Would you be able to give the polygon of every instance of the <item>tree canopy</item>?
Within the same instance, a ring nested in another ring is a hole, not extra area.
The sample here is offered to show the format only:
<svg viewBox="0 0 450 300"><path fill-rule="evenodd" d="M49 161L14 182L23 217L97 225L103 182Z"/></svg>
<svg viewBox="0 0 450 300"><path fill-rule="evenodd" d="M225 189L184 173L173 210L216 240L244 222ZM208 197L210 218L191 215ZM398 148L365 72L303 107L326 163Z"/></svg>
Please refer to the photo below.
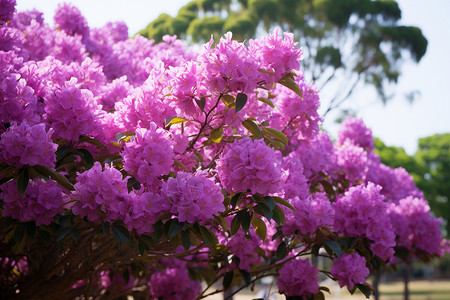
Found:
<svg viewBox="0 0 450 300"><path fill-rule="evenodd" d="M418 27L400 25L401 11L396 1L386 0L242 0L235 1L229 0L214 1L210 0L193 0L179 10L175 17L163 14L138 33L159 42L164 34L169 34L196 42L206 42L213 36L216 40L227 31L233 32L233 37L244 41L257 36L263 27L265 31L278 27L285 31L293 32L298 40L305 56L303 63L306 78L312 81L321 89L326 86L334 88L329 99L322 99L327 106L325 114L348 99L358 85L364 83L374 87L384 103L390 98L386 88L391 83L397 82L401 71L401 63L407 59L419 62L426 52L427 40Z"/></svg>

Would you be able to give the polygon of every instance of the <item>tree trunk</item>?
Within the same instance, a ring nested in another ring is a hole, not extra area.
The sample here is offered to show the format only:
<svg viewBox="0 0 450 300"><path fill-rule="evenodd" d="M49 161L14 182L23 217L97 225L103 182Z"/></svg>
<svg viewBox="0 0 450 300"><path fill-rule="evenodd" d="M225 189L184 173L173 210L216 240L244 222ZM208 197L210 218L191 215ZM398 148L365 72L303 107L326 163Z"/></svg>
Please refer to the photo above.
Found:
<svg viewBox="0 0 450 300"><path fill-rule="evenodd" d="M374 293L374 300L379 300L379 284L381 275L380 272L376 272L374 275L373 285Z"/></svg>
<svg viewBox="0 0 450 300"><path fill-rule="evenodd" d="M409 300L409 293L408 284L409 280L410 266L409 262L405 262L404 265L403 279L404 283L404 300Z"/></svg>

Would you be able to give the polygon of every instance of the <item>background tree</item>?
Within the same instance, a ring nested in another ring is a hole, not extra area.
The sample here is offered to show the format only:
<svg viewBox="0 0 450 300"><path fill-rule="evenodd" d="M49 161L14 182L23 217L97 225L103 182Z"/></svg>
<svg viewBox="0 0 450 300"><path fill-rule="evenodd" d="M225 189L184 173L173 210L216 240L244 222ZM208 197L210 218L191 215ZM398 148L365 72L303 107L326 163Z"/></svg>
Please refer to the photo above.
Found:
<svg viewBox="0 0 450 300"><path fill-rule="evenodd" d="M439 134L419 139L417 152L412 156L408 155L403 148L390 146L386 146L381 140L375 138L375 143L376 151L380 157L381 162L393 168L402 167L406 169L413 177L416 184L420 190L424 192L426 199L429 201L431 209L436 216L443 218L443 224L444 234L448 236L450 232L450 207L449 203L450 195L450 187L448 183L450 182L450 132L443 134Z"/></svg>
<svg viewBox="0 0 450 300"><path fill-rule="evenodd" d="M228 31L232 31L235 38L243 40L257 36L260 29L268 30L277 27L285 31L293 32L303 48L304 55L303 68L307 79L312 80L322 91L322 103L326 107L325 114L344 103L357 87L364 83L375 88L382 101L386 102L390 96L387 87L398 80L401 69L401 64L406 58L419 62L426 52L428 42L418 27L398 25L401 16L401 11L396 1L368 0L224 0L217 1L207 0L194 0L181 8L175 17L163 14L138 33L159 42L164 34L170 34L196 42L208 41L213 33L215 39Z"/></svg>

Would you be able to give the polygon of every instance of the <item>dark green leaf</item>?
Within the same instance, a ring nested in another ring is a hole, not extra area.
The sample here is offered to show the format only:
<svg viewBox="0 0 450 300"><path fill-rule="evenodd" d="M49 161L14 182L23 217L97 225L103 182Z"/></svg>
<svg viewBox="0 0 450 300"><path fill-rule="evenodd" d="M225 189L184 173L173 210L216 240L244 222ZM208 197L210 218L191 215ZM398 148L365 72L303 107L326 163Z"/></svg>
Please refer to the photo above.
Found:
<svg viewBox="0 0 450 300"><path fill-rule="evenodd" d="M272 214L272 219L279 225L281 225L282 224L280 215L279 215L278 211L274 210L272 212L273 216Z"/></svg>
<svg viewBox="0 0 450 300"><path fill-rule="evenodd" d="M273 197L274 201L275 201L280 204L289 208L294 211L295 211L295 208L287 201L279 197Z"/></svg>
<svg viewBox="0 0 450 300"><path fill-rule="evenodd" d="M196 104L198 105L201 110L201 111L205 111L204 110L206 103L206 98L204 97L199 98L201 99L195 99Z"/></svg>
<svg viewBox="0 0 450 300"><path fill-rule="evenodd" d="M367 299L369 299L372 293L372 289L369 286L361 284L358 284L356 285L359 290L365 295Z"/></svg>
<svg viewBox="0 0 450 300"><path fill-rule="evenodd" d="M104 234L108 234L110 230L110 223L106 222L102 222L101 227L102 225L102 231Z"/></svg>
<svg viewBox="0 0 450 300"><path fill-rule="evenodd" d="M201 235L205 244L212 246L213 246L218 244L218 240L217 238L210 230L203 226L201 226L200 229Z"/></svg>
<svg viewBox="0 0 450 300"><path fill-rule="evenodd" d="M92 155L88 150L84 149L77 149L77 152L79 152L86 163L87 164L87 168L90 169L94 164L94 159Z"/></svg>
<svg viewBox="0 0 450 300"><path fill-rule="evenodd" d="M249 285L251 282L251 273L248 272L243 270L239 269L240 272L242 277L243 278L246 285Z"/></svg>
<svg viewBox="0 0 450 300"><path fill-rule="evenodd" d="M320 286L319 289L320 291L324 291L330 294L331 294L331 292L329 288L324 286Z"/></svg>
<svg viewBox="0 0 450 300"><path fill-rule="evenodd" d="M249 119L246 120L242 122L242 124L252 135L259 139L265 138L262 132L258 126L255 122Z"/></svg>
<svg viewBox="0 0 450 300"><path fill-rule="evenodd" d="M295 81L292 75L290 74L288 74L281 79L277 82L285 86L294 92L303 100L302 93L301 89L300 88Z"/></svg>
<svg viewBox="0 0 450 300"><path fill-rule="evenodd" d="M116 141L119 142L123 137L127 137L134 136L135 134L135 132L131 131L124 131L126 132L118 133L116 136Z"/></svg>
<svg viewBox="0 0 450 300"><path fill-rule="evenodd" d="M226 272L224 276L223 283L224 290L227 290L230 286L233 280L233 278L234 272L232 271L228 272Z"/></svg>
<svg viewBox="0 0 450 300"><path fill-rule="evenodd" d="M211 130L210 136L209 138L215 143L220 143L223 137L223 128L221 125L221 127Z"/></svg>
<svg viewBox="0 0 450 300"><path fill-rule="evenodd" d="M32 221L26 223L26 232L28 236L32 239L34 238L36 231L36 226L34 222Z"/></svg>
<svg viewBox="0 0 450 300"><path fill-rule="evenodd" d="M245 105L247 102L247 98L248 98L246 94L242 93L238 93L236 97L236 102L235 113L239 112Z"/></svg>
<svg viewBox="0 0 450 300"><path fill-rule="evenodd" d="M68 190L73 191L75 190L73 186L68 182L67 178L60 174L44 166L38 165L36 165L32 167L35 171L47 178L50 177Z"/></svg>
<svg viewBox="0 0 450 300"><path fill-rule="evenodd" d="M266 135L268 135L279 140L285 144L285 145L289 145L287 137L282 133L282 132L272 128L265 128L261 131Z"/></svg>
<svg viewBox="0 0 450 300"><path fill-rule="evenodd" d="M182 227L182 223L179 223L178 219L172 219L168 230L168 238L171 238L175 236L181 231Z"/></svg>
<svg viewBox="0 0 450 300"><path fill-rule="evenodd" d="M237 213L237 216L240 220L241 225L244 232L248 232L250 226L251 218L251 217L248 211L246 210L242 210Z"/></svg>
<svg viewBox="0 0 450 300"><path fill-rule="evenodd" d="M96 146L103 149L107 149L101 142L95 139L85 136L80 136L80 138L78 142L78 144L84 143L88 143Z"/></svg>
<svg viewBox="0 0 450 300"><path fill-rule="evenodd" d="M237 214L232 220L231 222L230 229L230 233L232 237L235 233L236 234L240 227L241 223L241 221Z"/></svg>
<svg viewBox="0 0 450 300"><path fill-rule="evenodd" d="M272 237L272 241L276 240L277 238L283 235L282 231L280 230L278 230Z"/></svg>
<svg viewBox="0 0 450 300"><path fill-rule="evenodd" d="M16 244L20 244L25 236L25 230L26 224L24 223L19 223L15 229L14 234L14 239Z"/></svg>
<svg viewBox="0 0 450 300"><path fill-rule="evenodd" d="M30 178L28 168L25 167L20 173L17 180L17 186L18 190L21 195L25 195L24 194L27 188Z"/></svg>
<svg viewBox="0 0 450 300"><path fill-rule="evenodd" d="M78 241L78 240L80 233L77 229L73 228L71 229L73 230L70 230L69 234L72 238L74 241Z"/></svg>
<svg viewBox="0 0 450 300"><path fill-rule="evenodd" d="M263 212L263 214L267 219L269 221L271 220L273 216L273 212L272 211L267 205L263 203L259 203L259 204L255 206L256 209L256 207L260 208Z"/></svg>
<svg viewBox="0 0 450 300"><path fill-rule="evenodd" d="M182 244L183 248L187 251L189 250L191 246L190 235L188 230L185 230L181 232L181 236Z"/></svg>
<svg viewBox="0 0 450 300"><path fill-rule="evenodd" d="M281 242L277 248L276 253L276 259L279 260L283 259L287 254L287 246L285 242Z"/></svg>
<svg viewBox="0 0 450 300"><path fill-rule="evenodd" d="M117 244L120 245L121 243L125 243L129 242L130 238L130 235L128 231L125 227L117 225L112 225L111 227L113 235L116 240Z"/></svg>
<svg viewBox="0 0 450 300"><path fill-rule="evenodd" d="M233 209L236 207L237 202L241 196L242 194L243 193L238 193L234 195L231 199L230 203Z"/></svg>
<svg viewBox="0 0 450 300"><path fill-rule="evenodd" d="M51 240L51 236L49 232L44 230L40 230L39 228L38 233L42 239L47 245L49 244Z"/></svg>
<svg viewBox="0 0 450 300"><path fill-rule="evenodd" d="M64 227L60 228L57 232L57 241L61 241L69 232L72 229L69 227Z"/></svg>
<svg viewBox="0 0 450 300"><path fill-rule="evenodd" d="M275 205L273 212L274 217L273 218L278 225L283 225L285 222L285 215L282 209L277 205Z"/></svg>
<svg viewBox="0 0 450 300"><path fill-rule="evenodd" d="M340 257L342 253L342 250L340 246L336 241L332 240L327 240L323 242L335 253L337 257Z"/></svg>
<svg viewBox="0 0 450 300"><path fill-rule="evenodd" d="M267 197L264 197L264 199L266 203L271 210L273 210L275 206L275 202L273 198L269 196L265 196Z"/></svg>

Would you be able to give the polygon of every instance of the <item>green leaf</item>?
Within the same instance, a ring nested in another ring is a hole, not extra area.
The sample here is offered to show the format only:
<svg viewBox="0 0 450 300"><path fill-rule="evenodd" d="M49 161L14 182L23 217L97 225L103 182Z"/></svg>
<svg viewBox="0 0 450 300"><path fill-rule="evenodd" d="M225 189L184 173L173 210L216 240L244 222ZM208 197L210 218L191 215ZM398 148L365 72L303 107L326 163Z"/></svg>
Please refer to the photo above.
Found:
<svg viewBox="0 0 450 300"><path fill-rule="evenodd" d="M335 253L337 257L340 257L342 253L342 250L340 246L336 241L332 240L327 240L323 242Z"/></svg>
<svg viewBox="0 0 450 300"><path fill-rule="evenodd" d="M228 109L229 109L235 106L235 98L233 96L229 95L223 95L221 96L221 100L225 105Z"/></svg>
<svg viewBox="0 0 450 300"><path fill-rule="evenodd" d="M34 222L32 221L26 223L26 232L28 236L32 239L34 238L36 231L36 226Z"/></svg>
<svg viewBox="0 0 450 300"><path fill-rule="evenodd" d="M272 101L267 98L261 97L257 99L257 100L262 102L272 107L273 108L275 108L275 106Z"/></svg>
<svg viewBox="0 0 450 300"><path fill-rule="evenodd" d="M288 88L294 92L303 100L302 93L301 89L300 88L295 81L291 73L289 73L286 75L277 82Z"/></svg>
<svg viewBox="0 0 450 300"><path fill-rule="evenodd" d="M39 235L42 239L47 245L51 242L51 236L49 232L48 231L39 229L38 232Z"/></svg>
<svg viewBox="0 0 450 300"><path fill-rule="evenodd" d="M26 190L30 179L29 172L27 167L26 167L24 168L23 168L18 177L17 182L17 186L18 190L21 195L25 195L24 194Z"/></svg>
<svg viewBox="0 0 450 300"><path fill-rule="evenodd" d="M25 236L25 232L26 224L24 223L19 223L15 229L14 234L14 240L16 244L20 244Z"/></svg>
<svg viewBox="0 0 450 300"><path fill-rule="evenodd" d="M264 198L265 202L271 210L273 210L275 206L275 204L274 199L270 196L265 196Z"/></svg>
<svg viewBox="0 0 450 300"><path fill-rule="evenodd" d="M287 246L285 242L283 242L285 241L281 242L277 248L276 253L276 259L279 260L280 260L286 257L287 253Z"/></svg>
<svg viewBox="0 0 450 300"><path fill-rule="evenodd" d="M273 211L273 218L278 225L283 225L285 222L285 215L282 209L277 205L275 205L275 207Z"/></svg>
<svg viewBox="0 0 450 300"><path fill-rule="evenodd" d="M248 97L247 96L246 94L242 93L238 93L236 97L236 102L235 113L239 112L244 107L247 102Z"/></svg>
<svg viewBox="0 0 450 300"><path fill-rule="evenodd" d="M231 199L230 203L233 209L236 207L237 202L241 196L243 194L240 192L236 194L231 198Z"/></svg>
<svg viewBox="0 0 450 300"><path fill-rule="evenodd" d="M230 233L232 237L235 233L236 234L240 227L241 223L241 221L237 214L232 220L231 222L230 229Z"/></svg>
<svg viewBox="0 0 450 300"><path fill-rule="evenodd" d="M273 197L273 198L275 201L276 202L291 209L291 210L295 211L295 208L287 201L279 197Z"/></svg>
<svg viewBox="0 0 450 300"><path fill-rule="evenodd" d="M168 238L171 238L175 236L181 231L182 227L183 224L178 221L178 219L172 219L168 230Z"/></svg>
<svg viewBox="0 0 450 300"><path fill-rule="evenodd" d="M258 126L255 122L249 119L246 120L242 122L242 124L252 135L259 139L265 138L262 132Z"/></svg>
<svg viewBox="0 0 450 300"><path fill-rule="evenodd" d="M367 299L369 299L372 293L372 289L368 285L364 284L358 284L356 285L359 290L365 295Z"/></svg>
<svg viewBox="0 0 450 300"><path fill-rule="evenodd" d="M130 240L130 235L128 231L125 227L117 225L112 225L111 227L113 235L118 245L119 245L122 243L128 243Z"/></svg>
<svg viewBox="0 0 450 300"><path fill-rule="evenodd" d="M80 136L78 143L79 144L84 143L88 143L96 146L103 149L107 149L105 145L104 145L99 141L95 139L85 136Z"/></svg>
<svg viewBox="0 0 450 300"><path fill-rule="evenodd" d="M126 132L118 133L116 136L116 141L119 142L122 138L126 137L130 137L135 135L135 132L131 131L124 131Z"/></svg>
<svg viewBox="0 0 450 300"><path fill-rule="evenodd" d="M330 294L331 294L331 292L329 288L324 286L320 286L319 289L320 291L324 291Z"/></svg>
<svg viewBox="0 0 450 300"><path fill-rule="evenodd" d="M183 248L187 251L190 249L191 245L190 235L188 230L185 230L181 232L181 236L182 244Z"/></svg>
<svg viewBox="0 0 450 300"><path fill-rule="evenodd" d="M77 229L73 228L71 228L73 229L69 231L69 235L71 236L74 241L78 241L80 233Z"/></svg>
<svg viewBox="0 0 450 300"><path fill-rule="evenodd" d="M248 211L246 210L242 210L237 213L237 216L240 220L241 225L244 232L248 232L250 225L251 221L251 217Z"/></svg>
<svg viewBox="0 0 450 300"><path fill-rule="evenodd" d="M271 220L273 216L273 212L272 211L266 204L262 203L258 203L255 207L256 209L257 207L260 208L263 212L263 214L267 219L269 221Z"/></svg>
<svg viewBox="0 0 450 300"><path fill-rule="evenodd" d="M264 221L259 218L254 216L252 219L252 224L255 229L255 231L257 234L261 239L264 242L266 238L267 234L267 227Z"/></svg>
<svg viewBox="0 0 450 300"><path fill-rule="evenodd" d="M203 226L201 226L200 229L201 235L205 244L212 246L213 246L218 244L218 240L217 238L210 230Z"/></svg>
<svg viewBox="0 0 450 300"><path fill-rule="evenodd" d="M167 118L166 121L166 128L169 128L171 125L183 123L187 121L187 119L175 117L171 118Z"/></svg>
<svg viewBox="0 0 450 300"><path fill-rule="evenodd" d="M88 150L84 149L77 149L77 152L81 154L82 158L85 160L88 169L92 168L92 167L94 164L94 159L92 155Z"/></svg>
<svg viewBox="0 0 450 300"><path fill-rule="evenodd" d="M286 145L290 144L289 143L287 137L281 131L271 128L267 128L267 127L262 130L262 131L264 134L277 139L284 143Z"/></svg>
<svg viewBox="0 0 450 300"><path fill-rule="evenodd" d="M246 285L249 285L251 282L251 273L248 272L243 270L239 269L240 272L242 277L243 278Z"/></svg>
<svg viewBox="0 0 450 300"><path fill-rule="evenodd" d="M60 174L44 166L38 165L36 165L32 167L35 171L47 178L50 177L68 190L73 191L75 190L72 184L70 184L66 178Z"/></svg>
<svg viewBox="0 0 450 300"><path fill-rule="evenodd" d="M215 143L220 143L221 139L222 141L223 133L223 128L221 125L221 127L211 130L210 137L211 140Z"/></svg>
<svg viewBox="0 0 450 300"><path fill-rule="evenodd" d="M64 227L60 228L57 232L57 241L61 241L69 232L72 229L69 227Z"/></svg>
<svg viewBox="0 0 450 300"><path fill-rule="evenodd" d="M187 172L189 171L185 165L181 162L177 160L174 160L174 161L173 165L176 166L177 166L183 169Z"/></svg>
<svg viewBox="0 0 450 300"><path fill-rule="evenodd" d="M204 97L199 98L201 99L195 99L196 104L198 105L202 112L203 112L206 104L206 98Z"/></svg>
<svg viewBox="0 0 450 300"><path fill-rule="evenodd" d="M230 287L233 280L234 272L232 271L228 272L226 272L224 276L223 283L224 290L226 290Z"/></svg>
<svg viewBox="0 0 450 300"><path fill-rule="evenodd" d="M102 228L102 232L105 234L108 234L110 230L110 223L106 222L102 222L101 224Z"/></svg>

